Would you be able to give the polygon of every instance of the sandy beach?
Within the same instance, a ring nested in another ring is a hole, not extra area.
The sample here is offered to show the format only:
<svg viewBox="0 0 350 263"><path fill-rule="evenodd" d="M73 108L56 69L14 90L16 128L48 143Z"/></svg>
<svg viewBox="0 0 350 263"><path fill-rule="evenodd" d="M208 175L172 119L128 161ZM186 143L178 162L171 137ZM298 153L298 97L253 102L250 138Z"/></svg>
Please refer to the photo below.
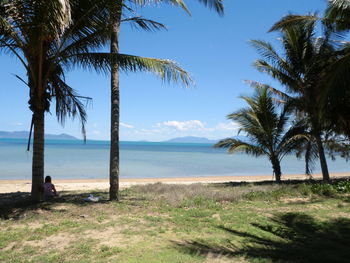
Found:
<svg viewBox="0 0 350 263"><path fill-rule="evenodd" d="M129 187L133 185L157 183L158 182L169 184L181 184L204 183L234 182L257 182L261 181L272 180L272 175L256 175L254 176L221 176L199 177L168 178L148 178L126 179L121 179L120 184L121 188ZM109 187L109 182L107 178L105 179L74 179L70 180L62 179L52 180L56 187L57 191L74 191L79 190L83 191L96 190L107 190ZM30 192L31 184L30 180L0 180L0 193L21 192ZM288 175L283 175L283 180L291 180L296 179L300 180L309 179L309 177L303 174L290 174ZM350 177L350 172L346 172L344 173L334 173L330 176L333 178ZM312 178L317 179L322 178L322 174L314 174Z"/></svg>

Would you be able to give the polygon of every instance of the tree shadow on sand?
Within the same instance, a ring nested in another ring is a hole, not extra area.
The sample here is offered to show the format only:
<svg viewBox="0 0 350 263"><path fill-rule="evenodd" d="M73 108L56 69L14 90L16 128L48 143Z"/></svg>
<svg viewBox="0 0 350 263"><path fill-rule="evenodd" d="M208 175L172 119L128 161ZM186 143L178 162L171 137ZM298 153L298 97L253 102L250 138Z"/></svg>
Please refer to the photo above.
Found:
<svg viewBox="0 0 350 263"><path fill-rule="evenodd" d="M107 198L107 192L97 191L90 192L79 193L61 192L60 197L56 197L46 201L34 204L32 202L30 198L30 193L23 192L11 193L4 193L0 194L0 219L9 220L7 219L15 220L22 219L27 212L38 210L38 209L50 211L55 205L60 204L73 204L81 206L89 206L94 205L100 203L105 203L109 202ZM90 194L101 197L98 203L84 201Z"/></svg>
<svg viewBox="0 0 350 263"><path fill-rule="evenodd" d="M350 219L346 218L338 218L323 222L320 222L308 215L299 213L286 213L273 218L271 223L265 225L259 224L251 224L256 228L265 232L264 235L260 235L238 231L223 227L219 227L223 230L235 236L243 237L244 241L241 245L235 246L229 239L221 245L214 245L204 241L191 241L176 243L176 247L185 253L207 255L214 255L230 257L243 257L255 262L296 262L300 263L313 262L350 262Z"/></svg>

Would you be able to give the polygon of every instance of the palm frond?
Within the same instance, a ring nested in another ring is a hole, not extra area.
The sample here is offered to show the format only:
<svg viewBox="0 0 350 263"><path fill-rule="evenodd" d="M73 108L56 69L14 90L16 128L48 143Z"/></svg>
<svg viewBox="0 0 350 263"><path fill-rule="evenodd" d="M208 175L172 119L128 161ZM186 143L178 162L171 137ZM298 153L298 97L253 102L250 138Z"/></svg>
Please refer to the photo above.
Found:
<svg viewBox="0 0 350 263"><path fill-rule="evenodd" d="M193 84L193 80L185 70L178 66L178 64L170 60L166 60L151 58L147 58L122 54L98 53L81 53L64 58L62 62L68 66L75 65L83 68L95 70L99 72L109 73L111 64L115 61L121 69L126 72L137 72L139 71L150 72L161 78L163 81L168 82L179 83L187 87Z"/></svg>
<svg viewBox="0 0 350 263"><path fill-rule="evenodd" d="M181 8L190 15L190 12L186 5L184 0L129 0L135 4L143 6L149 4L169 3L173 5L178 6ZM210 8L215 10L218 14L223 15L224 11L224 9L223 0L196 0L198 1L204 5L209 7Z"/></svg>
<svg viewBox="0 0 350 263"><path fill-rule="evenodd" d="M264 41L258 40L251 40L250 43L258 52L264 59L270 63L273 63L276 67L277 65L281 68L288 68L289 66L285 60L281 57L279 55L275 49L274 49L270 43Z"/></svg>
<svg viewBox="0 0 350 263"><path fill-rule="evenodd" d="M21 77L19 75L15 74L13 74L14 76L24 84L29 87L28 83Z"/></svg>
<svg viewBox="0 0 350 263"><path fill-rule="evenodd" d="M269 30L269 32L278 31L283 31L287 29L288 28L297 26L298 27L302 26L303 27L306 25L314 23L320 20L320 18L316 15L315 14L311 15L294 15L290 14L284 17L272 26Z"/></svg>
<svg viewBox="0 0 350 263"><path fill-rule="evenodd" d="M224 13L224 11L223 0L197 0L200 2L204 4L204 5L209 7L215 10L218 14L223 15Z"/></svg>
<svg viewBox="0 0 350 263"><path fill-rule="evenodd" d="M281 105L286 103L291 98L288 94L277 89L269 85L261 83L256 81L250 80L245 80L245 83L249 85L251 87L255 89L259 89L266 88L273 94L277 97L275 99L275 97L273 98L275 102Z"/></svg>
<svg viewBox="0 0 350 263"><path fill-rule="evenodd" d="M85 109L86 105L91 99L87 97L82 97L77 94L74 89L73 89L68 85L58 76L50 77L50 84L52 88L52 96L54 97L56 104L56 114L58 121L64 126L67 117L73 119L78 116L80 120L81 126L81 130L84 140L86 140L86 131L85 127L87 116ZM85 105L81 100L82 98L86 100Z"/></svg>
<svg viewBox="0 0 350 263"><path fill-rule="evenodd" d="M310 136L307 131L307 127L305 126L304 122L300 122L300 123L295 124L288 129L284 134L280 140L277 147L279 153L280 159L281 161L285 155L293 152L297 152L298 149L302 148L305 143L309 141L310 137Z"/></svg>
<svg viewBox="0 0 350 263"><path fill-rule="evenodd" d="M227 148L229 153L239 152L240 151L257 157L259 156L269 154L263 148L256 145L250 144L250 143L235 139L230 138L226 138L228 139L221 140L213 146L216 148Z"/></svg>
<svg viewBox="0 0 350 263"><path fill-rule="evenodd" d="M340 31L349 30L350 26L350 5L349 1L345 0L330 0L329 3L328 7L325 12L325 19L327 19L330 23L334 23L335 27L335 30Z"/></svg>
<svg viewBox="0 0 350 263"><path fill-rule="evenodd" d="M143 6L153 4L157 4L164 3L171 4L175 6L177 6L184 10L188 15L191 15L190 11L185 3L185 1L183 0L129 0L129 1L137 6ZM209 0L212 1L220 1L218 0Z"/></svg>
<svg viewBox="0 0 350 263"><path fill-rule="evenodd" d="M165 30L166 28L166 26L165 25L155 21L148 19L144 18L141 16L134 16L136 17L131 17L122 19L121 22L128 22L133 28L140 29L147 31Z"/></svg>

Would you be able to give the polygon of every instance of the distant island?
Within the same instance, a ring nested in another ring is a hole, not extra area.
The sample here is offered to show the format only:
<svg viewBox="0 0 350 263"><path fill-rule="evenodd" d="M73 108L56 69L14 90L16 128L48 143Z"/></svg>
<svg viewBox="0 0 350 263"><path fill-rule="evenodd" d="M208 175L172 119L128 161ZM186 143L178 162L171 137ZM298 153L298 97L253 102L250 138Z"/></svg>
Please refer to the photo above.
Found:
<svg viewBox="0 0 350 263"><path fill-rule="evenodd" d="M193 143L210 144L214 144L218 142L220 140L211 140L207 138L203 137L187 136L183 137L178 137L167 140L160 142L169 143ZM28 131L16 131L10 132L4 131L0 131L0 139L26 139L30 136ZM63 134L45 134L45 139L50 140L81 140L69 134L61 133ZM234 138L239 138L243 140L246 138L243 136L234 136ZM135 142L141 142L139 143L145 142L152 142L150 141L145 140L141 140Z"/></svg>
<svg viewBox="0 0 350 263"><path fill-rule="evenodd" d="M187 137L179 137L164 141L164 142L179 143L200 143L213 144L217 142L217 140L211 140L207 138L203 137L185 136Z"/></svg>
<svg viewBox="0 0 350 263"><path fill-rule="evenodd" d="M29 136L29 132L27 131L16 131L12 132L0 131L0 138L13 139L27 139ZM45 139L60 140L79 140L75 137L67 134L61 133L63 134L54 135L56 134L45 134Z"/></svg>

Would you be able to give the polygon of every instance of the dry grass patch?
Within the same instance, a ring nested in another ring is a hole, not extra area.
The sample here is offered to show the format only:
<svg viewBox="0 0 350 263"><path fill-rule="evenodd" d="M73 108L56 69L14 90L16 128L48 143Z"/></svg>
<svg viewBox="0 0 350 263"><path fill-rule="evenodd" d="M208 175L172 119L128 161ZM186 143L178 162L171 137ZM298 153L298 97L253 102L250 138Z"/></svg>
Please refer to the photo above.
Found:
<svg viewBox="0 0 350 263"><path fill-rule="evenodd" d="M130 190L137 193L141 194L149 200L154 200L164 202L176 207L182 207L185 201L197 201L201 199L210 200L214 202L219 202L221 203L238 201L243 199L248 193L255 192L269 192L283 188L283 186L275 185L263 186L253 185L249 185L241 187L225 187L225 185L219 184L202 184L202 183L186 185L156 183L152 184L132 186Z"/></svg>
<svg viewBox="0 0 350 263"><path fill-rule="evenodd" d="M282 198L281 201L287 204L304 204L308 202L310 202L311 198L309 197L293 197L291 198Z"/></svg>

